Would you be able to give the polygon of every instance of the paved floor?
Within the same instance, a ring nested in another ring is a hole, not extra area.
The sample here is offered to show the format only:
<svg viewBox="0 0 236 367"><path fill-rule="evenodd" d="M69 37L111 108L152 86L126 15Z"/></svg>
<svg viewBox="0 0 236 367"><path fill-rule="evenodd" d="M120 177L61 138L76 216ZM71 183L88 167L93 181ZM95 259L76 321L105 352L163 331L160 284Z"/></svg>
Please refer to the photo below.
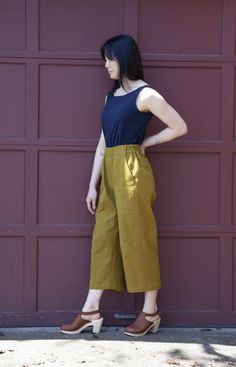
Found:
<svg viewBox="0 0 236 367"><path fill-rule="evenodd" d="M31 367L36 366L49 367L75 367L79 366L104 367L164 367L168 366L195 367L223 367L236 366L236 329L227 328L217 329L161 328L157 334L148 334L144 337L134 338L124 335L124 328L104 327L99 335L93 334L88 329L77 335L69 336L59 333L58 328L42 328L0 328L0 367Z"/></svg>

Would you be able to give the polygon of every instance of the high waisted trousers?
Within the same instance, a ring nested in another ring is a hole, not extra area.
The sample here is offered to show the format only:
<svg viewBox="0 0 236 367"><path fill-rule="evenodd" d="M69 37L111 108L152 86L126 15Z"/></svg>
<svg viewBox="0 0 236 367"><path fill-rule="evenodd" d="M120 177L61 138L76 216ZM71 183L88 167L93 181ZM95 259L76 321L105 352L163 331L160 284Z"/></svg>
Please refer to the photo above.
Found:
<svg viewBox="0 0 236 367"><path fill-rule="evenodd" d="M121 145L119 146L105 148L105 154L102 169L102 176L99 199L95 219L95 225L92 240L90 280L89 288L96 289L110 289L119 291L140 292L159 289L161 286L159 264L156 220L153 213L152 204L156 196L154 179L152 169L147 158L142 153L140 145Z"/></svg>

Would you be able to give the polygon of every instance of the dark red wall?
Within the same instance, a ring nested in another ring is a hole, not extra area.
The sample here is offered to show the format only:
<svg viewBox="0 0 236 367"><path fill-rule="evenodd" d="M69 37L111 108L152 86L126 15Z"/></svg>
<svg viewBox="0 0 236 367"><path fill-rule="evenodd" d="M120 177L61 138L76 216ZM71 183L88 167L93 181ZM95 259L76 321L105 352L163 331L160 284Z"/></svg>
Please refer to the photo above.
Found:
<svg viewBox="0 0 236 367"><path fill-rule="evenodd" d="M119 33L129 33L137 39L142 53L146 78L186 120L189 130L188 135L171 142L150 149L148 154L155 173L157 193L155 212L157 218L161 268L163 286L159 295L159 306L163 314L163 325L215 325L236 326L236 156L235 89L236 43L235 34L236 2L232 0L103 0L98 1L50 0L0 0L0 272L0 326L31 325L58 325L69 319L82 307L88 288L91 237L94 219L87 211L85 201L94 153L101 128L100 117L105 95L111 85L98 51L104 40ZM142 305L142 295L114 293L110 291L105 294L101 307L107 324L123 324L114 318L114 313L139 310ZM166 125L153 118L148 133L159 132Z"/></svg>

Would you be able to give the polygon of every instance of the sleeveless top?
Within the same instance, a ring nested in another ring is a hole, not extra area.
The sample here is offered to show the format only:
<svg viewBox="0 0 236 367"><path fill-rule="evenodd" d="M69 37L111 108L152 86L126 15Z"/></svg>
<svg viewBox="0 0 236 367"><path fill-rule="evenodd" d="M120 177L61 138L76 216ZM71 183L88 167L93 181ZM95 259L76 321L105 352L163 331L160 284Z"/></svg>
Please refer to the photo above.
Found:
<svg viewBox="0 0 236 367"><path fill-rule="evenodd" d="M118 96L114 96L112 92L108 93L106 102L102 112L102 125L105 141L107 147L112 147L120 145L133 144L141 144L144 139L147 125L152 116L152 112L142 112L137 109L136 102L138 95L143 88L148 87L148 85L144 85L124 95Z"/></svg>

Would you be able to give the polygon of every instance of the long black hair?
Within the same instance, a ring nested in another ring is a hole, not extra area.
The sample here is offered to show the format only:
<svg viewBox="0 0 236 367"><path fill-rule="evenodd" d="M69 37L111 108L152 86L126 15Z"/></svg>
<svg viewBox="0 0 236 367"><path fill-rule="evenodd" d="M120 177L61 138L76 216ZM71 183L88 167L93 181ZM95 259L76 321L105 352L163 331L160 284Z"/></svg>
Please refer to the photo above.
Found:
<svg viewBox="0 0 236 367"><path fill-rule="evenodd" d="M114 87L113 85L112 92L114 92L118 87L122 86L124 90L123 82L124 76L131 80L144 79L142 63L140 53L137 44L134 39L130 36L124 34L113 37L107 40L101 47L101 55L103 59L107 58L110 60L115 60L118 62L120 70L119 80L115 80Z"/></svg>

